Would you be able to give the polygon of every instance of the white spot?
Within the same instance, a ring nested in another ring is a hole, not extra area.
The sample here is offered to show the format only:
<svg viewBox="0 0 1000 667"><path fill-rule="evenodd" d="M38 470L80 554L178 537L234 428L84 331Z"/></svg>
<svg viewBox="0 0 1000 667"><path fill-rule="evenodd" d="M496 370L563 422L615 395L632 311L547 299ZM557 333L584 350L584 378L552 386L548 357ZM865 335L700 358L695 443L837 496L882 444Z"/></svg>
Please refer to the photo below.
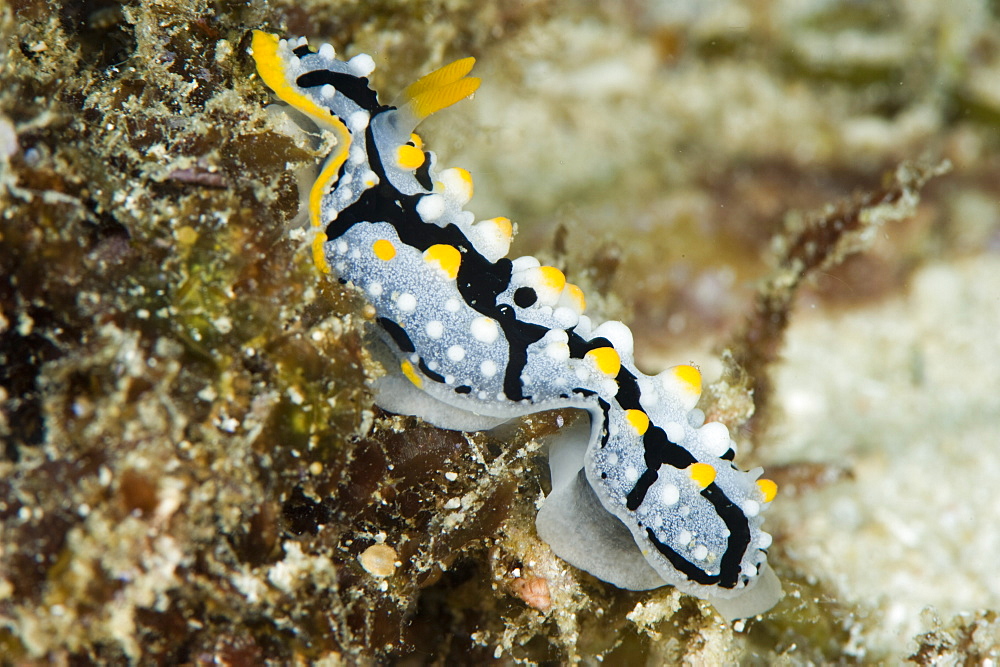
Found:
<svg viewBox="0 0 1000 667"><path fill-rule="evenodd" d="M677 537L677 543L682 546L686 546L692 541L693 537L689 530L681 530Z"/></svg>
<svg viewBox="0 0 1000 667"><path fill-rule="evenodd" d="M608 456L606 460L609 466L616 466L619 461L619 455L615 452L611 452Z"/></svg>
<svg viewBox="0 0 1000 667"><path fill-rule="evenodd" d="M708 548L704 545L698 545L693 549L692 553L693 557L697 560L705 560L708 555Z"/></svg>
<svg viewBox="0 0 1000 667"><path fill-rule="evenodd" d="M758 548L762 549L766 549L770 547L772 543L773 539L772 535L765 532L761 532L758 537L756 543Z"/></svg>
<svg viewBox="0 0 1000 667"><path fill-rule="evenodd" d="M532 256L523 256L512 260L512 273L517 273L532 268L540 267L540 261L536 258Z"/></svg>
<svg viewBox="0 0 1000 667"><path fill-rule="evenodd" d="M680 443L684 437L684 429L678 422L670 422L664 426L664 431L668 439L672 442L676 444Z"/></svg>
<svg viewBox="0 0 1000 667"><path fill-rule="evenodd" d="M668 483L661 486L659 495L660 495L660 502L667 506L671 506L678 502L679 498L679 490L677 486L673 484Z"/></svg>
<svg viewBox="0 0 1000 667"><path fill-rule="evenodd" d="M719 422L712 422L706 424L699 429L699 438L702 445L708 452L714 456L721 456L727 452L730 446L730 440L728 428L723 424Z"/></svg>
<svg viewBox="0 0 1000 667"><path fill-rule="evenodd" d="M687 505L682 505L678 510L678 515L683 518L690 516L691 508Z"/></svg>
<svg viewBox="0 0 1000 667"><path fill-rule="evenodd" d="M449 347L446 353L449 359L454 362L459 362L463 361L466 355L466 352L464 348L458 345L454 345Z"/></svg>
<svg viewBox="0 0 1000 667"><path fill-rule="evenodd" d="M492 377L496 374L497 370L497 366L495 362L488 359L481 362L480 366L480 370L483 376L488 378Z"/></svg>
<svg viewBox="0 0 1000 667"><path fill-rule="evenodd" d="M373 282L368 286L368 290L369 294L375 297L381 296L383 292L383 285L379 282Z"/></svg>
<svg viewBox="0 0 1000 667"><path fill-rule="evenodd" d="M618 385L616 381L612 378L604 378L601 382L601 391L604 395L613 396L618 393Z"/></svg>
<svg viewBox="0 0 1000 667"><path fill-rule="evenodd" d="M479 341L486 344L490 344L496 341L499 335L499 329L497 323L492 319L488 317L477 317L472 322L470 328L473 337Z"/></svg>
<svg viewBox="0 0 1000 667"><path fill-rule="evenodd" d="M577 325L579 319L579 315L571 309L567 307L557 307L553 312L553 317L560 326L566 328L571 328Z"/></svg>
<svg viewBox="0 0 1000 667"><path fill-rule="evenodd" d="M361 256L360 250L356 248L350 250L349 255L350 258L355 260L360 258Z"/></svg>
<svg viewBox="0 0 1000 667"><path fill-rule="evenodd" d="M443 336L444 327L442 322L437 320L431 320L425 324L425 330L428 336L433 339L439 339Z"/></svg>
<svg viewBox="0 0 1000 667"><path fill-rule="evenodd" d="M328 60L332 60L336 57L336 53L334 47L328 43L323 43L319 48L318 52L320 56Z"/></svg>
<svg viewBox="0 0 1000 667"><path fill-rule="evenodd" d="M445 384L451 385L455 383L455 376L451 375L446 375L445 374L444 379Z"/></svg>
<svg viewBox="0 0 1000 667"><path fill-rule="evenodd" d="M437 361L431 361L427 362L427 366L429 370L435 371L438 369L439 365Z"/></svg>
<svg viewBox="0 0 1000 667"><path fill-rule="evenodd" d="M366 77L374 71L375 67L374 59L367 54L359 54L348 61L348 65L355 76L360 77Z"/></svg>
<svg viewBox="0 0 1000 667"><path fill-rule="evenodd" d="M412 312L416 309L417 301L413 295L408 293L403 293L397 298L396 303L397 307L403 312Z"/></svg>
<svg viewBox="0 0 1000 667"><path fill-rule="evenodd" d="M639 472L634 466L630 466L624 470L624 476L627 481L631 483L637 481L639 477Z"/></svg>
<svg viewBox="0 0 1000 667"><path fill-rule="evenodd" d="M760 511L760 505L757 501L751 500L747 500L743 503L742 507L744 514L749 517L753 517L758 515Z"/></svg>
<svg viewBox="0 0 1000 667"><path fill-rule="evenodd" d="M341 240L336 243L336 250L338 254L344 254L348 252L349 247L346 241Z"/></svg>
<svg viewBox="0 0 1000 667"><path fill-rule="evenodd" d="M369 112L360 110L351 114L346 120L349 128L353 134L358 134L363 132L367 127L369 120Z"/></svg>
<svg viewBox="0 0 1000 667"><path fill-rule="evenodd" d="M629 355L633 353L634 345L632 333L628 327L619 321L607 321L602 324L592 331L592 337L605 337L620 354Z"/></svg>
<svg viewBox="0 0 1000 667"><path fill-rule="evenodd" d="M564 361L569 359L570 355L569 345L564 342L554 342L546 346L545 351L547 356L556 361Z"/></svg>
<svg viewBox="0 0 1000 667"><path fill-rule="evenodd" d="M423 221L427 222L431 222L441 217L445 211L446 206L446 202L443 196L439 194L431 194L423 197L417 202L416 210Z"/></svg>
<svg viewBox="0 0 1000 667"><path fill-rule="evenodd" d="M460 308L460 303L458 299L452 298L448 298L445 303L445 310L452 313L458 312Z"/></svg>
<svg viewBox="0 0 1000 667"><path fill-rule="evenodd" d="M568 343L568 335L565 330L555 329L550 329L542 338L543 341L551 343L555 342Z"/></svg>
<svg viewBox="0 0 1000 667"><path fill-rule="evenodd" d="M485 400L488 396L488 393L485 391L481 391L477 393L477 397L481 400Z"/></svg>
<svg viewBox="0 0 1000 667"><path fill-rule="evenodd" d="M336 92L335 88L329 84L325 84L321 87L320 92L323 98L327 99L331 99L335 96Z"/></svg>

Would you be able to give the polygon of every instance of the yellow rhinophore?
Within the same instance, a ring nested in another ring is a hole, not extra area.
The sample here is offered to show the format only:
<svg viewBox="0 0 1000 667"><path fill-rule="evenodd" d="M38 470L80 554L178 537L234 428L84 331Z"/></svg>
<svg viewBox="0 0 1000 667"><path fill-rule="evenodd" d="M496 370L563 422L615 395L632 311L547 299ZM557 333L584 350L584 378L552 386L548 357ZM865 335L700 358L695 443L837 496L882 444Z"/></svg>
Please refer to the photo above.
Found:
<svg viewBox="0 0 1000 667"><path fill-rule="evenodd" d="M475 62L475 58L467 57L454 62L424 76L406 88L400 97L398 107L407 109L417 123L434 113L450 106L474 93L482 82L479 78L466 76L471 70Z"/></svg>

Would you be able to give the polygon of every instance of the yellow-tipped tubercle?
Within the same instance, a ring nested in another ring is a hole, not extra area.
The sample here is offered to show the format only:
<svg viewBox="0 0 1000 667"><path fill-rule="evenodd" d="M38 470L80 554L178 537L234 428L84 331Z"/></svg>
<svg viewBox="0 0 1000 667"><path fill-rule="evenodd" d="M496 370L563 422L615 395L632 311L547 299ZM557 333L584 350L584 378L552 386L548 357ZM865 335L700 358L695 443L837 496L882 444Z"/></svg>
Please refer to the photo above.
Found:
<svg viewBox="0 0 1000 667"><path fill-rule="evenodd" d="M452 246L444 244L436 244L429 247L424 253L424 259L429 263L436 264L451 279L456 279L461 263L461 254L459 250Z"/></svg>
<svg viewBox="0 0 1000 667"><path fill-rule="evenodd" d="M617 351L610 347L603 347L594 349L587 352L585 357L591 359L601 373L610 377L616 377L620 371L621 365L621 360Z"/></svg>
<svg viewBox="0 0 1000 667"><path fill-rule="evenodd" d="M705 488L709 485L714 482L716 475L716 471L710 464L704 463L694 463L687 469L692 480L701 488Z"/></svg>
<svg viewBox="0 0 1000 667"><path fill-rule="evenodd" d="M626 418L631 425L636 431L638 435L644 435L648 428L650 423L649 417L641 410L633 409L626 410Z"/></svg>
<svg viewBox="0 0 1000 667"><path fill-rule="evenodd" d="M771 502L776 496L778 489L777 484L773 481L769 479L762 479L757 480L756 484L764 496L764 502L767 503Z"/></svg>

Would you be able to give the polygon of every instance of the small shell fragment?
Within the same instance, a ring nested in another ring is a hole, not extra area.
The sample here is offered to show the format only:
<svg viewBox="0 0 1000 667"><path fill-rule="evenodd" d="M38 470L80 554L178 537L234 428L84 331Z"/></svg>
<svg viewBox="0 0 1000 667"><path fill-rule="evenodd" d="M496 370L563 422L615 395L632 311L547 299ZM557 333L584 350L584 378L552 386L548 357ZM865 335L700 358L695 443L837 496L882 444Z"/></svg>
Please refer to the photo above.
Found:
<svg viewBox="0 0 1000 667"><path fill-rule="evenodd" d="M399 565L397 553L392 547L384 544L374 544L359 555L358 559L363 568L370 574L376 577L387 577L393 574Z"/></svg>

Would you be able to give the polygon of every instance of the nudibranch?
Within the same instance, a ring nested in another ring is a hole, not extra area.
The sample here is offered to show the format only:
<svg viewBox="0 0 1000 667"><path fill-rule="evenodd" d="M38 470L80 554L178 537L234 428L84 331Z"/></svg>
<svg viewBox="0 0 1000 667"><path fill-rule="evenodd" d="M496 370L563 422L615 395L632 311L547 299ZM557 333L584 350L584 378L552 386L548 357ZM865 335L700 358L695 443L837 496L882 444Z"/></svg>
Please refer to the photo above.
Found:
<svg viewBox="0 0 1000 667"><path fill-rule="evenodd" d="M707 422L696 406L702 389L699 370L684 364L649 377L634 366L632 332L621 322L594 323L584 314L585 295L558 270L530 256L506 259L513 232L511 220L501 217L478 221L464 207L474 193L470 173L460 168L441 169L414 130L424 118L473 94L481 81L469 75L475 59L463 58L421 78L404 90L393 105L382 104L368 82L375 63L365 54L342 62L328 43L313 49L304 39L287 40L255 30L251 50L260 78L277 96L301 114L300 122L336 140L307 196L316 267L361 290L373 308L377 354L390 372L375 383L376 403L387 411L417 416L441 428L470 431L489 429L524 415L559 408L582 409L589 417L561 430L549 445L552 488L536 518L537 534L565 561L623 589L642 590L668 585L709 601L727 619L749 617L770 609L781 596L781 586L765 559L772 537L761 529L762 514L777 493L775 483L734 466L735 444L723 423Z"/></svg>

